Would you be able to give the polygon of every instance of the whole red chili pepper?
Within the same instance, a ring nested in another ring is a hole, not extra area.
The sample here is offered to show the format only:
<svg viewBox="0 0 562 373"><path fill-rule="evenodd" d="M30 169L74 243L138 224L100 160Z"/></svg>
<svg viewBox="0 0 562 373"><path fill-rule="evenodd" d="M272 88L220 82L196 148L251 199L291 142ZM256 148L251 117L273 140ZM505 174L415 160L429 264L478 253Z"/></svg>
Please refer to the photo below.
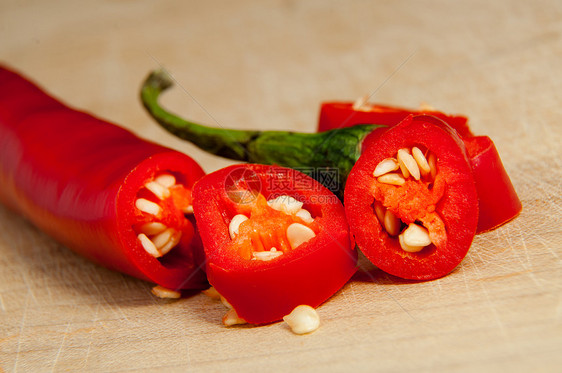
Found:
<svg viewBox="0 0 562 373"><path fill-rule="evenodd" d="M352 104L327 104L322 107L321 128L327 128L338 124L336 128L320 133L301 133L282 131L245 131L220 128L212 128L184 120L163 109L158 103L158 96L174 83L164 71L157 71L149 75L142 88L141 99L149 114L164 128L179 137L191 142L206 151L225 157L254 163L273 164L300 169L304 172L317 170L323 168L337 170L338 178L334 184L332 179L322 179L323 173L316 173L315 177L341 196L349 173L363 151L392 125L398 124L400 120L413 113L405 109L396 109L378 106L380 110L371 111L355 110ZM479 226L478 233L496 227L514 218L521 211L521 204L495 150L492 143L490 147L469 146L473 167L482 169L476 171L479 192L486 203L481 204L480 215L482 222ZM437 116L449 122L456 132L469 138L472 136L465 117L447 115L431 110L431 116ZM383 125L365 124L356 124L358 118L367 123L383 123ZM343 127L340 121L350 117L354 120L347 121ZM487 174L491 169L496 169L495 173ZM486 151L486 155L482 156L480 151ZM420 111L428 116L426 111Z"/></svg>
<svg viewBox="0 0 562 373"><path fill-rule="evenodd" d="M435 117L427 116L410 116L378 137L361 156L349 175L344 202L349 224L358 246L370 261L385 272L407 279L428 280L446 275L460 263L468 251L475 233L478 219L478 202L476 188L469 160L462 141L453 129Z"/></svg>
<svg viewBox="0 0 562 373"><path fill-rule="evenodd" d="M0 201L23 215L41 229L76 252L106 267L170 288L203 288L207 285L204 273L199 268L203 260L202 249L191 220L183 215L192 209L190 191L192 184L205 174L199 165L186 155L141 139L124 129L64 105L21 76L5 67L0 67Z"/></svg>
<svg viewBox="0 0 562 373"><path fill-rule="evenodd" d="M492 140L486 136L474 136L470 130L466 117L457 115L449 115L433 110L414 111L406 109L374 104L343 102L328 102L322 104L319 117L318 131L324 131L366 123L377 123L392 126L398 124L409 115L430 115L441 119L455 129L464 142L470 159L478 191L480 216L478 224L477 233L481 233L495 228L513 219L520 213L522 206L519 199ZM377 136L370 136L367 140L372 140ZM364 146L370 145L364 142Z"/></svg>
<svg viewBox="0 0 562 373"><path fill-rule="evenodd" d="M343 207L339 199L319 183L298 171L279 167L251 164L231 166L209 174L197 182L193 188L194 210L207 258L207 273L209 281L234 309L239 317L247 322L258 324L276 321L289 314L295 307L303 304L316 307L327 299L346 283L355 271L357 253L352 245Z"/></svg>

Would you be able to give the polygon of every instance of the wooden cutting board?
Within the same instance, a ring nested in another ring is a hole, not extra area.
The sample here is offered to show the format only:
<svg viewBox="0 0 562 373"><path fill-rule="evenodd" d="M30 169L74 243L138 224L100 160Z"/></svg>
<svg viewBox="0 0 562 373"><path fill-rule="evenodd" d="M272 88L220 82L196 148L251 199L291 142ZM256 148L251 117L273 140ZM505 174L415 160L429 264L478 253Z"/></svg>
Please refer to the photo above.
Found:
<svg viewBox="0 0 562 373"><path fill-rule="evenodd" d="M318 309L322 328L307 336L295 336L282 322L260 327L222 327L220 320L226 309L200 293L177 301L162 301L150 295L150 284L96 266L69 251L5 208L0 206L0 372L56 371L298 371L558 371L562 365L562 247L561 210L562 76L562 3L555 1L477 1L465 2L425 1L271 1L204 2L186 1L5 1L0 4L0 59L29 76L67 103L127 127L141 135L190 154L209 172L232 163L204 153L164 132L144 113L137 96L142 79L153 69L166 66L181 85L163 97L163 104L183 116L217 126L314 131L320 102L328 100L352 100L367 93L377 102L416 108L423 101L442 111L468 115L474 132L492 137L524 205L519 218L498 230L477 236L467 257L453 273L439 280L419 283L396 280L362 260L358 273L342 290Z"/></svg>

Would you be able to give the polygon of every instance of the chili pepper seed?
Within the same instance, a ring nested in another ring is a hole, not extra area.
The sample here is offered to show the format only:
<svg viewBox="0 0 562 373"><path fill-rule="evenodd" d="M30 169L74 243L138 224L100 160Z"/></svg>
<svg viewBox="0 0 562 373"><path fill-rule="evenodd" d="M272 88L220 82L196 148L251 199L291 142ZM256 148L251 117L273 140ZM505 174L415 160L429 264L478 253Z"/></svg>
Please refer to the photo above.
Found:
<svg viewBox="0 0 562 373"><path fill-rule="evenodd" d="M162 174L158 176L153 180L164 187L169 188L176 184L176 180L174 176L170 174Z"/></svg>
<svg viewBox="0 0 562 373"><path fill-rule="evenodd" d="M422 175L426 175L430 173L431 169L426 158L421 150L417 147L413 147L412 150L412 155L420 169Z"/></svg>
<svg viewBox="0 0 562 373"><path fill-rule="evenodd" d="M234 239L238 234L240 225L249 218L242 214L236 214L231 220L229 226L229 234L231 239Z"/></svg>
<svg viewBox="0 0 562 373"><path fill-rule="evenodd" d="M386 208L378 201L375 201L374 208L375 214L377 217L377 218L381 224L384 224L384 217L386 212Z"/></svg>
<svg viewBox="0 0 562 373"><path fill-rule="evenodd" d="M225 315L222 320L224 326L229 326L245 324L247 323L247 322L238 316L238 315L234 309L230 309Z"/></svg>
<svg viewBox="0 0 562 373"><path fill-rule="evenodd" d="M430 167L430 172L432 180L433 179L435 179L437 172L437 162L435 154L431 153L428 158L428 163Z"/></svg>
<svg viewBox="0 0 562 373"><path fill-rule="evenodd" d="M409 246L420 246L424 247L429 245L432 243L429 236L428 230L422 226L421 226L412 222L402 233L405 245L406 244Z"/></svg>
<svg viewBox="0 0 562 373"><path fill-rule="evenodd" d="M170 238L168 242L161 247L159 249L160 253L163 255L167 254L170 250L178 244L179 244L182 234L180 231L174 231L173 235Z"/></svg>
<svg viewBox="0 0 562 373"><path fill-rule="evenodd" d="M286 195L281 195L272 200L268 200L267 203L270 207L278 211L291 215L295 214L302 209L303 203L290 196Z"/></svg>
<svg viewBox="0 0 562 373"><path fill-rule="evenodd" d="M308 305L299 305L288 315L284 316L283 319L289 326L294 333L299 335L304 334L310 333L318 329L320 324L320 319L318 314L316 310Z"/></svg>
<svg viewBox="0 0 562 373"><path fill-rule="evenodd" d="M144 187L154 194L158 199L163 200L168 197L170 196L170 190L159 183L155 181L152 181L145 184Z"/></svg>
<svg viewBox="0 0 562 373"><path fill-rule="evenodd" d="M378 177L393 171L398 170L399 166L397 162L394 158L387 158L383 160L375 167L373 174L374 177Z"/></svg>
<svg viewBox="0 0 562 373"><path fill-rule="evenodd" d="M160 214L162 210L161 206L153 202L143 198L140 198L135 201L135 204L136 208L143 212L156 216Z"/></svg>
<svg viewBox="0 0 562 373"><path fill-rule="evenodd" d="M412 156L407 149L399 149L397 153L397 158L401 169L404 173L403 167L405 167L407 171L407 174L412 176L416 180L420 180L420 171L418 166L415 160ZM405 179L409 176L404 175Z"/></svg>
<svg viewBox="0 0 562 373"><path fill-rule="evenodd" d="M389 235L396 236L400 231L401 225L401 221L392 211L388 210L386 210L384 217L384 226Z"/></svg>
<svg viewBox="0 0 562 373"><path fill-rule="evenodd" d="M399 186L403 185L405 183L405 179L400 175L395 173L388 173L377 178L377 181L381 182L381 183Z"/></svg>
<svg viewBox="0 0 562 373"><path fill-rule="evenodd" d="M143 233L148 236L155 235L167 229L167 226L160 222L150 222L143 225L139 229L141 233Z"/></svg>
<svg viewBox="0 0 562 373"><path fill-rule="evenodd" d="M177 291L166 288L158 285L158 286L153 287L151 291L153 295L154 295L160 298L166 299L177 299L181 298L181 293Z"/></svg>
<svg viewBox="0 0 562 373"><path fill-rule="evenodd" d="M269 261L283 255L283 251L279 251L274 247L273 247L268 251L256 251L252 253L253 256L252 260L256 260Z"/></svg>
<svg viewBox="0 0 562 373"><path fill-rule="evenodd" d="M298 223L293 223L287 227L286 234L290 245L292 249L294 249L313 238L316 236L315 232L310 228L302 224Z"/></svg>
<svg viewBox="0 0 562 373"><path fill-rule="evenodd" d="M160 257L162 255L158 250L154 244L145 234L142 233L137 236L142 246L145 250L145 251L151 255L156 258Z"/></svg>
<svg viewBox="0 0 562 373"><path fill-rule="evenodd" d="M202 293L212 299L215 299L220 300L221 298L221 296L215 288L212 286L205 290L202 290Z"/></svg>
<svg viewBox="0 0 562 373"><path fill-rule="evenodd" d="M299 217L306 223L310 223L314 222L314 219L309 211L301 208L295 215L298 217Z"/></svg>
<svg viewBox="0 0 562 373"><path fill-rule="evenodd" d="M402 234L400 235L399 236L399 243L402 249L407 252L413 253L421 251L424 247L425 246L413 246L407 245L404 241L404 235Z"/></svg>

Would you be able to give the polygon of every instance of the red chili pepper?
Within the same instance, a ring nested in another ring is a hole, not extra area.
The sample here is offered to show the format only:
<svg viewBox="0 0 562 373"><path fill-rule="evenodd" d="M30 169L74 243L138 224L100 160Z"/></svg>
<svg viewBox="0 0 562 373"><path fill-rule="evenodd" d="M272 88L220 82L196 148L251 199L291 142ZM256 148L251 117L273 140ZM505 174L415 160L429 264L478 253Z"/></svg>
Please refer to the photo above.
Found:
<svg viewBox="0 0 562 373"><path fill-rule="evenodd" d="M206 287L205 274L199 269L203 252L191 219L185 217L182 209L188 211L191 205L190 188L204 173L197 163L185 155L139 138L127 130L65 106L16 73L0 65L0 201L23 215L42 230L78 253L106 267L173 289ZM145 248L152 249L152 256Z"/></svg>
<svg viewBox="0 0 562 373"><path fill-rule="evenodd" d="M479 199L479 208L480 214L478 222L477 233L488 231L493 229L515 218L521 211L522 205L502 163L499 155L492 140L486 136L478 136L463 139L465 145L470 159Z"/></svg>
<svg viewBox="0 0 562 373"><path fill-rule="evenodd" d="M449 115L432 109L424 110L413 110L376 104L367 104L359 105L349 102L326 102L321 104L318 127L318 131L321 132L338 128L349 127L360 124L377 124L391 126L399 123L410 115L432 115L444 121L456 130L461 137L473 136L468 124L468 120L465 116L457 115Z"/></svg>
<svg viewBox="0 0 562 373"><path fill-rule="evenodd" d="M439 118L455 129L464 142L470 159L476 183L479 199L479 208L480 214L477 233L488 231L498 227L513 219L520 213L522 206L519 199L492 140L486 136L474 136L470 130L466 117L457 115L449 115L434 110L424 111L417 111L373 104L363 105L358 107L352 103L338 102L326 102L321 105L318 130L323 131L360 124L371 123L382 124L390 126L396 125L409 115L430 115ZM363 143L363 149L369 146L372 140L385 131L379 128L372 136L367 137Z"/></svg>
<svg viewBox="0 0 562 373"><path fill-rule="evenodd" d="M371 262L384 271L401 278L419 280L430 280L446 275L460 263L468 251L476 230L478 215L478 200L470 163L462 141L453 129L438 119L428 116L410 116L378 137L361 156L351 171L345 191L345 208L350 227L358 246Z"/></svg>
<svg viewBox="0 0 562 373"><path fill-rule="evenodd" d="M351 242L343 207L338 198L313 179L295 170L271 166L245 164L231 166L209 174L196 183L193 189L195 214L207 257L207 273L209 281L224 298L233 306L239 317L250 323L260 324L279 320L301 304L317 307L345 284L355 271L357 254Z"/></svg>

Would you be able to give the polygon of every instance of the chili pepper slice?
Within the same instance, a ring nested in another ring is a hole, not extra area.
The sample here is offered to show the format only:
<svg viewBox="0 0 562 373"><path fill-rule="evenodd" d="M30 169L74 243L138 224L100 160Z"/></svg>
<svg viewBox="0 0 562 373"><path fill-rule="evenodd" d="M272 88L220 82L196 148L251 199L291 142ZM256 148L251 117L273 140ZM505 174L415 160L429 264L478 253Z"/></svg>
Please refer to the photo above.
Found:
<svg viewBox="0 0 562 373"><path fill-rule="evenodd" d="M322 182L334 192L342 196L347 177L351 169L363 151L369 147L389 126L398 124L399 120L412 113L408 110L385 107L378 111L362 111L358 113L366 123L383 122L383 125L366 124L335 128L321 133L300 133L281 131L246 131L217 128L212 128L184 120L161 108L158 103L159 94L172 85L171 79L162 71L152 72L146 80L141 91L141 99L149 114L164 128L179 137L191 142L206 151L225 157L254 163L273 164L300 169L304 172L314 171L310 175ZM469 146L476 151L470 154L473 167L482 168L482 172L475 170L475 174L483 176L477 178L479 192L484 200L491 200L497 195L509 196L508 202L500 204L486 203L481 204L480 216L483 220L478 232L500 226L515 217L521 210L520 203L509 178L504 170L497 152L487 151L485 157L480 156L478 150L485 151L485 147ZM325 104L323 118L332 118L330 113L335 113L329 127L356 112L350 104L335 105ZM459 116L451 116L432 111L430 118L436 115L448 121L458 134L464 135L466 139L472 136L465 117ZM484 160L497 167L497 174L484 176L489 167L483 164ZM338 176L336 182L331 178L325 179L325 172L317 172L323 170L335 170ZM496 208L507 208L503 213L496 212ZM321 124L326 129L327 124ZM321 119L322 123L328 122Z"/></svg>
<svg viewBox="0 0 562 373"><path fill-rule="evenodd" d="M199 267L204 260L202 248L194 227L194 218L188 216L192 205L190 191L192 184L204 174L200 166L186 155L141 139L126 130L85 113L67 107L15 72L0 65L0 201L24 216L38 227L74 251L106 267L173 289L190 288L203 288L208 286L204 273Z"/></svg>
<svg viewBox="0 0 562 373"><path fill-rule="evenodd" d="M474 136L469 128L466 117L458 115L449 115L433 110L426 110L414 111L406 109L361 102L352 103L348 102L326 102L321 105L318 130L323 131L365 123L374 123L392 126L397 124L409 115L430 115L439 118L455 129L464 142L470 159L477 187L479 199L479 219L477 234L491 230L504 224L515 218L520 212L522 208L521 203L492 140L486 136ZM379 129L375 136L370 136L364 141L363 146L368 147L371 140L384 131Z"/></svg>
<svg viewBox="0 0 562 373"><path fill-rule="evenodd" d="M197 182L193 189L194 209L207 259L206 271L210 283L232 306L239 317L249 323L262 324L280 320L297 306L305 304L315 308L326 300L347 282L356 269L357 253L352 245L343 207L339 199L319 183L298 171L280 167L252 164L231 166L209 174Z"/></svg>
<svg viewBox="0 0 562 373"><path fill-rule="evenodd" d="M454 130L439 119L428 116L410 116L378 137L362 155L350 173L345 193L345 207L351 231L359 247L369 260L383 271L402 278L416 280L430 280L449 274L462 260L468 251L477 227L478 211L477 194L469 160L463 143Z"/></svg>
<svg viewBox="0 0 562 373"><path fill-rule="evenodd" d="M516 217L522 209L522 205L517 194L505 169L493 141L488 136L477 136L463 139L465 145L470 159L479 199L479 209L480 213L478 222L477 233L489 231L494 229L510 221Z"/></svg>
<svg viewBox="0 0 562 373"><path fill-rule="evenodd" d="M398 124L403 120L410 115L429 115L434 116L444 121L457 131L461 137L471 137L473 135L468 125L468 118L461 115L449 115L433 109L427 109L413 110L397 107L378 104L372 104L361 101L353 103L349 102L325 102L321 104L318 126L319 132L340 128L353 126L359 124L378 124L390 126Z"/></svg>

